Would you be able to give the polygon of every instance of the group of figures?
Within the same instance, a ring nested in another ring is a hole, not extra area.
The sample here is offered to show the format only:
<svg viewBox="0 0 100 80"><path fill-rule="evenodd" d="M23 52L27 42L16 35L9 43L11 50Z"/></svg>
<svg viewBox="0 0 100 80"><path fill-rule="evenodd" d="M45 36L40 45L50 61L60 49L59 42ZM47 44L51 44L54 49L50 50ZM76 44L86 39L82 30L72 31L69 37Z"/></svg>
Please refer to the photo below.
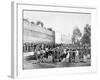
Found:
<svg viewBox="0 0 100 80"><path fill-rule="evenodd" d="M71 47L60 45L53 47L54 46L50 47L51 46L48 47L40 46L36 45L39 47L35 47L34 50L28 52L28 51L23 53L25 54L32 53L32 55L29 55L24 59L28 60L26 61L33 60L34 63L51 63L64 62L73 63L86 62L91 59L91 52L90 47L74 47L76 46L72 47ZM29 48L33 48L32 47L28 47L29 51L31 49Z"/></svg>

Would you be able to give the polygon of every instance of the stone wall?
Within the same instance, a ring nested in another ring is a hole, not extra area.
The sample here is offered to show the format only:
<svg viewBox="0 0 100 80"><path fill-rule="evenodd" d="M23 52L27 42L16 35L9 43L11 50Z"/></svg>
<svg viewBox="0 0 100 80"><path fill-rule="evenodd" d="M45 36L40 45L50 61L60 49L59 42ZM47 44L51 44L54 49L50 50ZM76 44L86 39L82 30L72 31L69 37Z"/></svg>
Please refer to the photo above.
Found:
<svg viewBox="0 0 100 80"><path fill-rule="evenodd" d="M22 21L24 22L23 29L23 33L24 37L23 38L24 42L28 42L39 43L55 43L55 32L53 31L51 31L43 27L39 26L35 24L31 24L30 22Z"/></svg>

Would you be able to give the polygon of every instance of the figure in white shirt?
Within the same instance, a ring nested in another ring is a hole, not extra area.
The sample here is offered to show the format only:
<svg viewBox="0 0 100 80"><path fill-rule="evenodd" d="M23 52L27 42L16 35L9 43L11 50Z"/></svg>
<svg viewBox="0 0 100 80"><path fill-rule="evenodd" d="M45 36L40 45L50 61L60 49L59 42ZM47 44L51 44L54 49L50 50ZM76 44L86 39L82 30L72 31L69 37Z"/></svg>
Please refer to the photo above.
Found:
<svg viewBox="0 0 100 80"><path fill-rule="evenodd" d="M79 62L79 52L76 48L75 60L75 62Z"/></svg>
<svg viewBox="0 0 100 80"><path fill-rule="evenodd" d="M67 51L66 62L69 62L69 58L70 54L69 51Z"/></svg>

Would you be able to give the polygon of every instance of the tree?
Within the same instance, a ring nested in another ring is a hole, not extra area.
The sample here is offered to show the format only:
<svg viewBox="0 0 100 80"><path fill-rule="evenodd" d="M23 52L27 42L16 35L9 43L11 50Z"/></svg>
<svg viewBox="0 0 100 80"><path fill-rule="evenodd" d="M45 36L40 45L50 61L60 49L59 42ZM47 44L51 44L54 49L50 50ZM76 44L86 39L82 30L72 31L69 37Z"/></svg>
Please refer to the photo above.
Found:
<svg viewBox="0 0 100 80"><path fill-rule="evenodd" d="M52 28L46 28L50 31L52 31Z"/></svg>
<svg viewBox="0 0 100 80"><path fill-rule="evenodd" d="M31 24L35 24L36 23L32 21Z"/></svg>
<svg viewBox="0 0 100 80"><path fill-rule="evenodd" d="M44 24L42 23L44 22L39 21L38 20L36 24L39 25L41 25L42 28Z"/></svg>
<svg viewBox="0 0 100 80"><path fill-rule="evenodd" d="M85 28L84 26L84 33L82 37L82 44L86 44L90 45L91 43L91 26L89 24L86 24Z"/></svg>
<svg viewBox="0 0 100 80"><path fill-rule="evenodd" d="M72 39L72 43L75 44L80 44L80 41L82 33L81 33L79 28L77 26L73 31Z"/></svg>
<svg viewBox="0 0 100 80"><path fill-rule="evenodd" d="M23 17L23 21L28 22L30 21L28 19L24 19Z"/></svg>

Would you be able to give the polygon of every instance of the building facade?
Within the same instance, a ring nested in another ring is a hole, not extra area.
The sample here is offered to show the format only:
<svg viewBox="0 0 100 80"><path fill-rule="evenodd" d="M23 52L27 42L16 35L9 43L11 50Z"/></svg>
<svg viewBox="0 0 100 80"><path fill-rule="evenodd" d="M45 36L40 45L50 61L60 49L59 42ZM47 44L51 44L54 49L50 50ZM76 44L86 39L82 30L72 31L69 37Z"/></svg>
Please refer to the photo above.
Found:
<svg viewBox="0 0 100 80"><path fill-rule="evenodd" d="M48 45L54 45L55 43L55 31L49 30L42 26L36 24L32 24L32 23L26 20L23 20L23 24L24 22L23 27L23 42L24 46L23 44L25 50L27 49L25 48L27 44L29 49L29 45L30 46L37 44L40 45L38 44L43 45L43 44Z"/></svg>

